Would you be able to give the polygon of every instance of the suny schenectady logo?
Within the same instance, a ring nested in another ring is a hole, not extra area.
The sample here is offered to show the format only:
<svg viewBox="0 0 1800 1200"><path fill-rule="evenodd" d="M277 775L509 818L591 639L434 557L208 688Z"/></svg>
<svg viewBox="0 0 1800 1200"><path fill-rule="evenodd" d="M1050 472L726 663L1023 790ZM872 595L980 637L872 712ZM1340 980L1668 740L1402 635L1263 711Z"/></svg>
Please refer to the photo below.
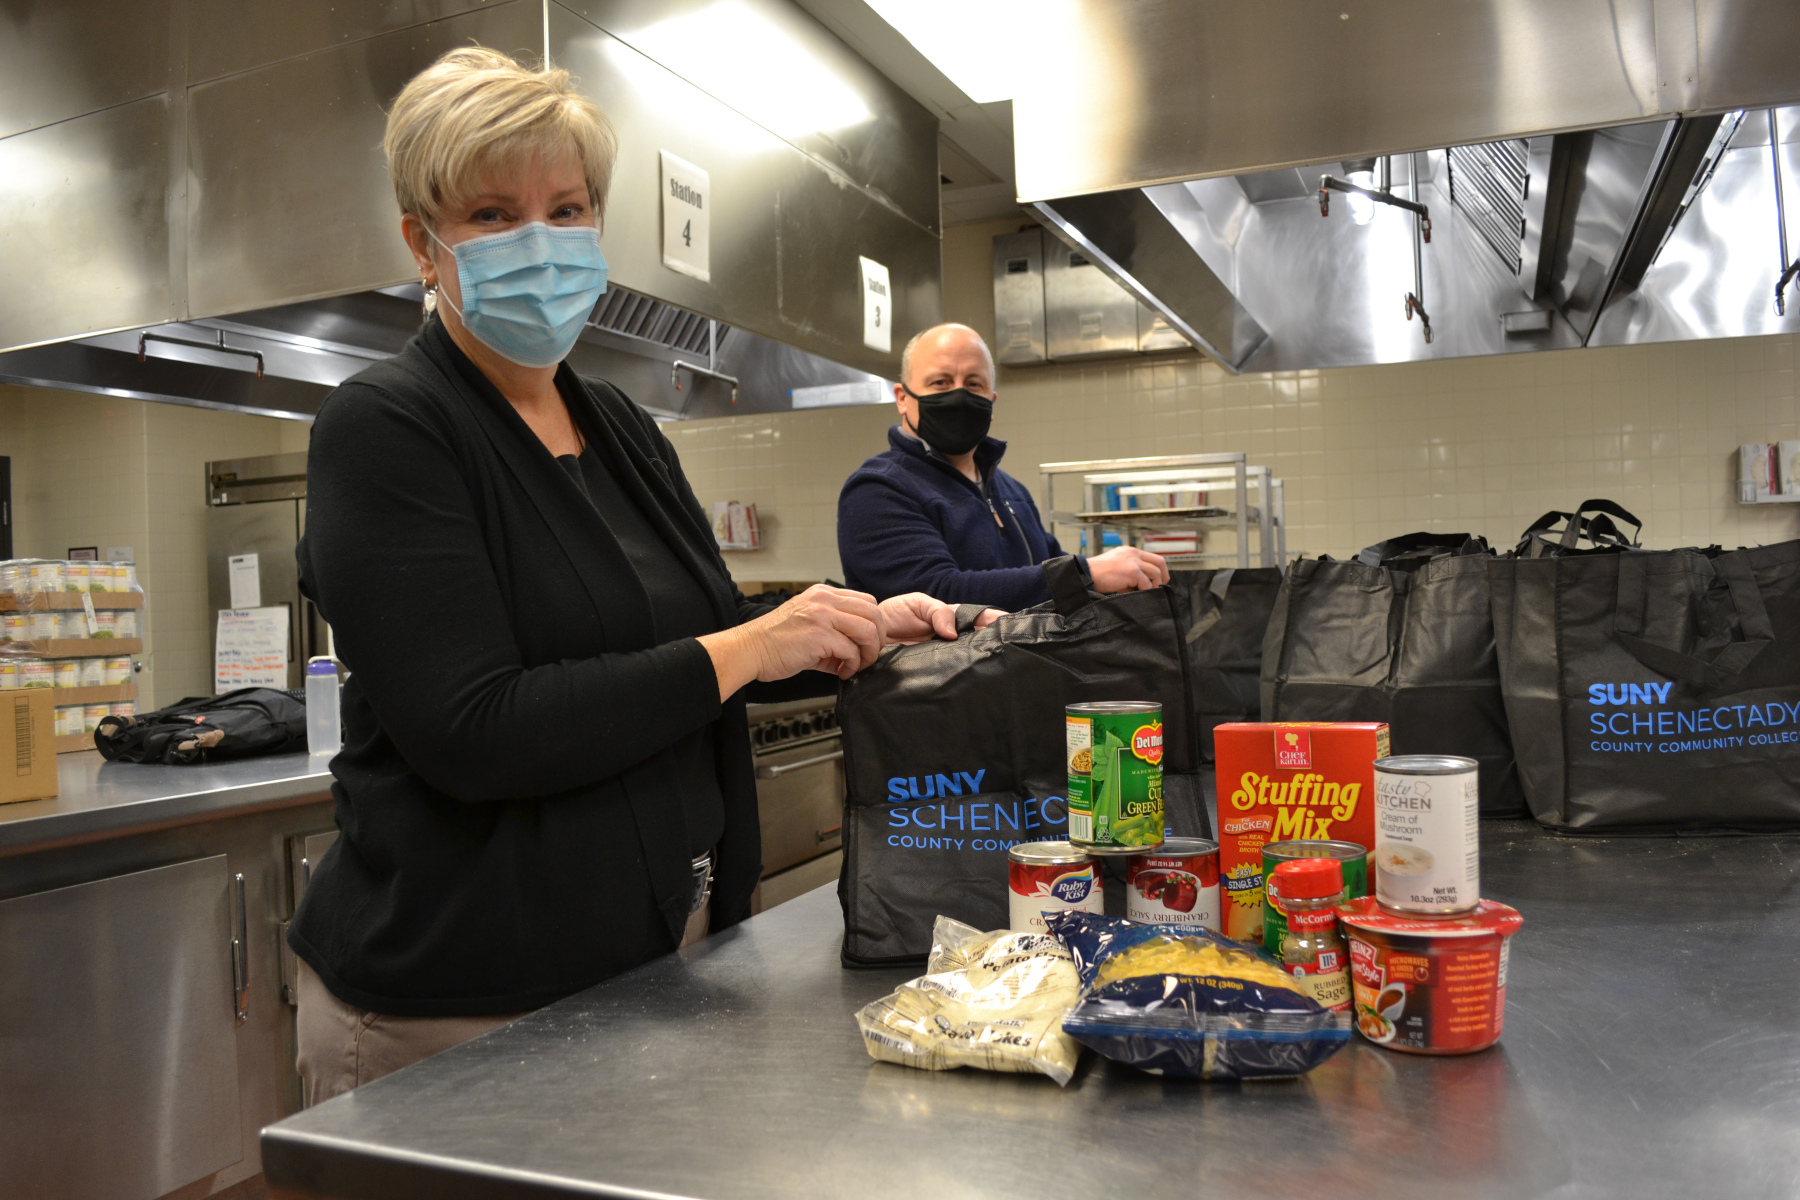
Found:
<svg viewBox="0 0 1800 1200"><path fill-rule="evenodd" d="M982 784L989 770L983 769L891 777L887 781L885 817L888 844L899 848L1003 851L1016 844L1044 839L1048 834L1066 830L1066 811L1062 796L1039 798L1014 794L1010 791L982 793Z"/></svg>
<svg viewBox="0 0 1800 1200"><path fill-rule="evenodd" d="M1595 739L1590 745L1591 750L1613 753L1675 753L1800 742L1800 704L1777 700L1743 704L1697 704L1691 707L1671 705L1673 682L1605 682L1588 685L1588 729Z"/></svg>

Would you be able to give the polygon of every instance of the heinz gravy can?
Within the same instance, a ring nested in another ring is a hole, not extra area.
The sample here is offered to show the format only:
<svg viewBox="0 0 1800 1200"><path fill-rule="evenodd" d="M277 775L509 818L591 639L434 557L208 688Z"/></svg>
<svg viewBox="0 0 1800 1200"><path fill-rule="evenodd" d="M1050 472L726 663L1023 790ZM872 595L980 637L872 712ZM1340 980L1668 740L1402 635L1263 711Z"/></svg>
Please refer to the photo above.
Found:
<svg viewBox="0 0 1800 1200"><path fill-rule="evenodd" d="M1451 756L1409 755L1379 758L1373 763L1376 822L1374 859L1377 900L1386 908L1407 913L1458 914L1473 911L1480 901L1478 763L1473 759Z"/></svg>
<svg viewBox="0 0 1800 1200"><path fill-rule="evenodd" d="M1043 913L1072 910L1103 914L1103 890L1097 865L1083 850L1065 841L1042 841L1015 845L1009 848L1009 925L1012 930L1049 933L1043 919Z"/></svg>

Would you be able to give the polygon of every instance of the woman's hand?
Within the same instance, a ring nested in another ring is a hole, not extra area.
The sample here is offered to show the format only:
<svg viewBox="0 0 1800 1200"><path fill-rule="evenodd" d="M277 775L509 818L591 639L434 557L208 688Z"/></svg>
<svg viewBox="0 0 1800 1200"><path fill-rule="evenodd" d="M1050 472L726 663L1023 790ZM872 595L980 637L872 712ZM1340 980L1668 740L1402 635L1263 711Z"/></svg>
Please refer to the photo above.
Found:
<svg viewBox="0 0 1800 1200"><path fill-rule="evenodd" d="M713 660L722 701L752 681L777 681L809 669L824 671L845 680L874 662L882 645L883 613L872 597L864 593L818 584L767 614L733 628L697 638Z"/></svg>
<svg viewBox="0 0 1800 1200"><path fill-rule="evenodd" d="M915 592L890 598L879 605L883 620L883 644L914 644L931 640L934 636L949 640L956 639L955 607L924 594Z"/></svg>

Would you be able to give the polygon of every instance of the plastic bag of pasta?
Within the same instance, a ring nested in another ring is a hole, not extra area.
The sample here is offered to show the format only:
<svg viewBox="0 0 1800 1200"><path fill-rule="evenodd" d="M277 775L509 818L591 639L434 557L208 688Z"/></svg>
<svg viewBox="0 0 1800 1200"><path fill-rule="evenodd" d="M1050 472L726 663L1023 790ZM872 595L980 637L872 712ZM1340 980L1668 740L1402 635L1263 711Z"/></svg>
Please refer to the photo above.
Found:
<svg viewBox="0 0 1800 1200"><path fill-rule="evenodd" d="M1140 924L1117 918L1073 911L1045 914L1046 925L1071 952L1082 985L1081 999L1062 1029L1106 1057L1155 1074L1200 1079L1240 1079L1301 1074L1324 1062L1351 1039L1349 1014L1334 1014L1300 991L1287 971L1265 952L1197 927Z"/></svg>
<svg viewBox="0 0 1800 1200"><path fill-rule="evenodd" d="M1071 1077L1081 1049L1060 1026L1079 996L1077 974L1069 952L1055 939L1040 933L1005 931L985 933L941 915L935 921L928 973L858 1011L857 1021L870 1056L878 1060L936 1071L965 1066L1004 1072L1042 1073L1065 1086Z"/></svg>

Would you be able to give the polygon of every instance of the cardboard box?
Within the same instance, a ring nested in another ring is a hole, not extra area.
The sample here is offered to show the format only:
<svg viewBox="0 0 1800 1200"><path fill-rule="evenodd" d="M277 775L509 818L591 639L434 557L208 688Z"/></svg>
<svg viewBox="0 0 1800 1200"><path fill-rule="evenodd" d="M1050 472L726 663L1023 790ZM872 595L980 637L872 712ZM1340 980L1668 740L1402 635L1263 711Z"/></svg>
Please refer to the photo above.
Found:
<svg viewBox="0 0 1800 1200"><path fill-rule="evenodd" d="M54 726L55 690L48 687L0 691L0 804L57 797L59 791Z"/></svg>
<svg viewBox="0 0 1800 1200"><path fill-rule="evenodd" d="M1214 731L1219 826L1221 902L1225 935L1238 940L1261 943L1263 918L1262 848L1271 841L1330 840L1353 842L1370 851L1374 842L1373 761L1389 754L1389 729L1385 723L1225 723ZM1370 890L1375 885L1371 863Z"/></svg>

